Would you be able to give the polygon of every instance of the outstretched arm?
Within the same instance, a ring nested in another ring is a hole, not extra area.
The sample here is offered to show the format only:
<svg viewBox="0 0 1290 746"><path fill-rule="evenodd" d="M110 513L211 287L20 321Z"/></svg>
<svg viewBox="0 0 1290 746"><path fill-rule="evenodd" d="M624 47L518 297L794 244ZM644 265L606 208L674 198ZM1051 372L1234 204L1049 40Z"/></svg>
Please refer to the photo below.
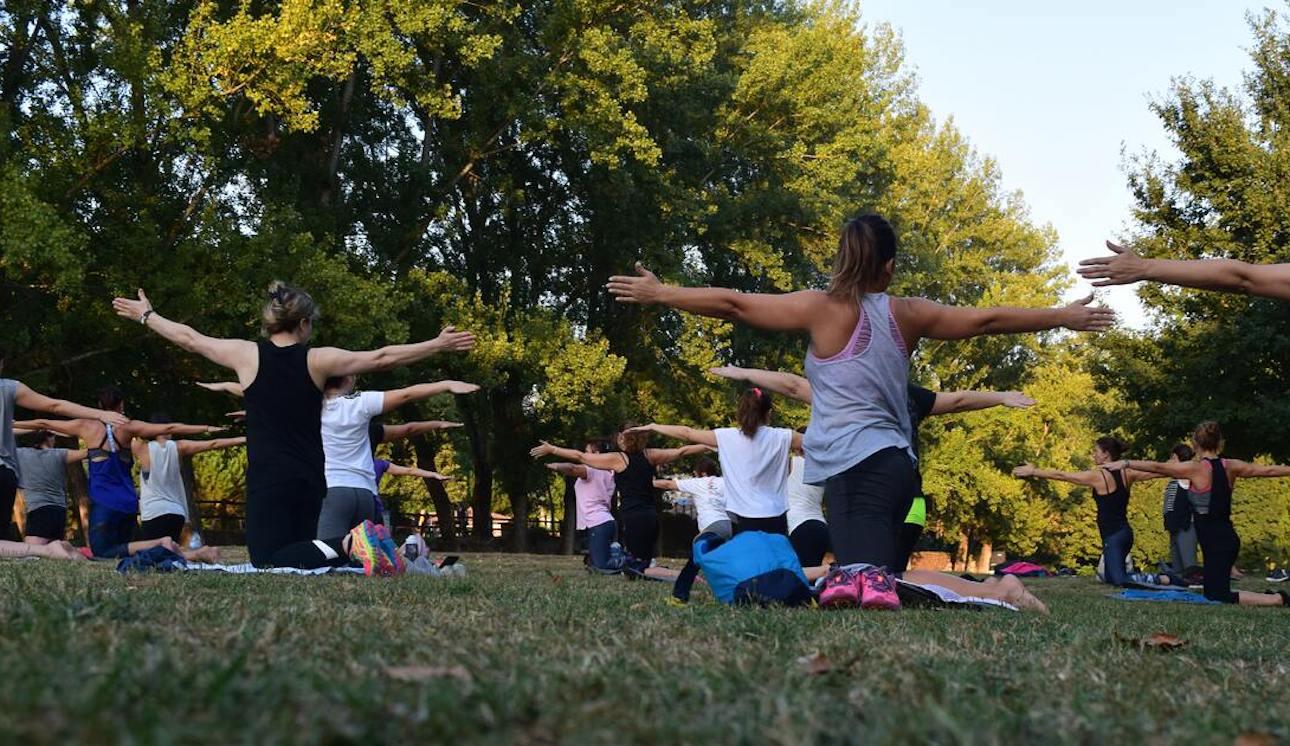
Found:
<svg viewBox="0 0 1290 746"><path fill-rule="evenodd" d="M388 412L406 404L426 399L437 395L444 394L464 395L473 393L479 390L479 385L450 380L431 383L420 384L404 388L384 392L382 412Z"/></svg>
<svg viewBox="0 0 1290 746"><path fill-rule="evenodd" d="M919 298L899 298L893 305L899 325L909 344L923 337L942 340L957 340L986 335L1038 332L1060 328L1066 328L1075 331L1103 331L1111 327L1115 319L1114 311L1108 308L1089 306L1093 299L1091 294L1085 298L1064 306L1040 309L1009 307L1004 306L984 308L950 306Z"/></svg>
<svg viewBox="0 0 1290 746"><path fill-rule="evenodd" d="M1256 265L1229 259L1173 260L1143 258L1129 248L1107 241L1107 248L1113 252L1112 256L1087 259L1080 262L1079 273L1083 278L1098 280L1093 283L1095 287L1129 284L1144 280L1198 289L1225 291L1286 300L1290 300L1290 264Z"/></svg>
<svg viewBox="0 0 1290 746"><path fill-rule="evenodd" d="M383 431L382 442L389 442L404 439L420 434L446 429L458 428L462 427L463 423L444 421L421 421L396 425L383 424Z"/></svg>
<svg viewBox="0 0 1290 746"><path fill-rule="evenodd" d="M809 404L812 400L812 391L810 383L805 377L794 374L757 369L750 369L733 366L723 366L710 369L710 374L734 380L744 381L772 392Z"/></svg>
<svg viewBox="0 0 1290 746"><path fill-rule="evenodd" d="M153 438L163 435L176 436L209 434L224 431L226 427L210 425L193 425L181 423L172 423L158 424L135 420L130 420L123 426L123 430L134 436L144 438Z"/></svg>
<svg viewBox="0 0 1290 746"><path fill-rule="evenodd" d="M245 445L247 437L241 437L201 440L183 440L177 441L177 448L181 456L190 456L209 451L225 449Z"/></svg>
<svg viewBox="0 0 1290 746"><path fill-rule="evenodd" d="M77 463L84 460L88 457L88 451L85 449L79 449L75 450L66 450L66 463L70 464Z"/></svg>
<svg viewBox="0 0 1290 746"><path fill-rule="evenodd" d="M536 459L551 456L570 462L601 469L620 472L626 467L626 458L624 454L615 452L605 453L588 453L574 449L555 446L542 440L539 445L530 450L530 456Z"/></svg>
<svg viewBox="0 0 1290 746"><path fill-rule="evenodd" d="M714 431L691 428L686 426L653 424L632 428L629 432L653 432L671 438L690 441L692 443L713 448L717 447L717 439Z"/></svg>
<svg viewBox="0 0 1290 746"><path fill-rule="evenodd" d="M82 428L91 423L87 420L80 419L66 420L57 420L39 418L30 420L14 421L14 428L32 432L39 430L46 430L63 437L83 437Z"/></svg>
<svg viewBox="0 0 1290 746"><path fill-rule="evenodd" d="M1290 466L1256 464L1234 459L1226 459L1224 464L1229 474L1236 477L1247 478L1267 478L1290 477Z"/></svg>
<svg viewBox="0 0 1290 746"><path fill-rule="evenodd" d="M567 477L572 477L580 479L586 479L587 475L587 467L581 464L567 463L549 463L544 466L550 470Z"/></svg>
<svg viewBox="0 0 1290 746"><path fill-rule="evenodd" d="M75 418L99 421L115 425L124 424L128 418L117 412L86 407L64 400L46 396L35 391L19 381L16 387L15 402L20 408L70 418Z"/></svg>
<svg viewBox="0 0 1290 746"><path fill-rule="evenodd" d="M394 345L368 351L353 351L336 348L316 348L310 351L309 358L310 372L319 383L329 377L361 374L389 369L411 364L438 353L467 351L473 348L476 341L472 332L460 332L451 326L446 328L434 339L412 344Z"/></svg>
<svg viewBox="0 0 1290 746"><path fill-rule="evenodd" d="M621 275L611 277L607 286L618 302L647 305L656 304L711 317L733 321L759 328L786 331L808 331L817 320L828 297L823 292L810 290L783 294L755 294L714 287L690 288L664 284L638 261L635 265L636 275Z"/></svg>
<svg viewBox="0 0 1290 746"><path fill-rule="evenodd" d="M1159 462L1127 459L1107 464L1106 468L1113 470L1129 470L1145 474L1152 474L1179 479L1190 479L1196 477L1198 463L1190 461L1182 462Z"/></svg>
<svg viewBox="0 0 1290 746"><path fill-rule="evenodd" d="M702 454L712 451L711 445L695 444L671 449L647 449L643 452L653 466L662 466L689 456Z"/></svg>
<svg viewBox="0 0 1290 746"><path fill-rule="evenodd" d="M258 362L256 344L245 340L222 339L205 335L185 324L169 320L155 312L144 291L140 288L137 300L120 297L113 299L113 307L119 316L141 323L165 339L185 350L202 356L216 364L236 372L243 383L252 378Z"/></svg>
<svg viewBox="0 0 1290 746"><path fill-rule="evenodd" d="M954 392L938 392L929 414L934 415L957 413L986 409L998 406L1025 408L1033 406L1036 401L1017 391L994 392L956 391Z"/></svg>
<svg viewBox="0 0 1290 746"><path fill-rule="evenodd" d="M408 476L441 481L450 481L452 477L443 475L439 473L418 468L399 465L391 463L388 468L387 473L394 476Z"/></svg>
<svg viewBox="0 0 1290 746"><path fill-rule="evenodd" d="M653 486L655 489L662 490L676 491L679 489L677 480L673 479L663 479L657 478L653 480Z"/></svg>
<svg viewBox="0 0 1290 746"><path fill-rule="evenodd" d="M244 393L244 388L241 383L233 382L195 382L197 386L212 391L226 393L238 397L242 397Z"/></svg>
<svg viewBox="0 0 1290 746"><path fill-rule="evenodd" d="M1062 481L1081 486L1092 487L1097 486L1098 474L1092 471L1069 472L1046 469L1040 469L1028 464L1013 468L1013 477L1024 478L1036 478L1054 481Z"/></svg>

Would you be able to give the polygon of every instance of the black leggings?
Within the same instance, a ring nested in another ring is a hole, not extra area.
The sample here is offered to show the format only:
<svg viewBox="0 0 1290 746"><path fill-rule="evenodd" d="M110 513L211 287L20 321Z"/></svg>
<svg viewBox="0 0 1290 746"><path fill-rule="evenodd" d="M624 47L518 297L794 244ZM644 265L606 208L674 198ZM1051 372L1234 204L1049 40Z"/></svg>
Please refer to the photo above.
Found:
<svg viewBox="0 0 1290 746"><path fill-rule="evenodd" d="M907 569L915 547L924 530L924 526L920 524L904 523L900 526L897 547L897 555L895 563L891 568L894 572L903 572Z"/></svg>
<svg viewBox="0 0 1290 746"><path fill-rule="evenodd" d="M0 539L7 540L11 538L10 533L18 483L17 476L13 470L7 467L0 467Z"/></svg>
<svg viewBox="0 0 1290 746"><path fill-rule="evenodd" d="M1203 555L1203 583L1204 595L1207 599L1232 604L1239 603L1239 595L1231 589L1231 570L1235 563L1240 549L1240 540L1230 519L1212 517L1208 515L1195 515L1194 526Z"/></svg>
<svg viewBox="0 0 1290 746"><path fill-rule="evenodd" d="M897 531L908 513L914 497L916 478L913 462L903 448L890 447L875 453L849 469L828 479L825 484L825 500L828 510L830 539L838 564L845 566L860 563L892 568L897 560Z"/></svg>
<svg viewBox="0 0 1290 746"><path fill-rule="evenodd" d="M636 568L642 570L649 565L655 555L655 547L659 532L659 523L656 511L649 508L634 508L621 513L619 521L624 547L635 562Z"/></svg>
<svg viewBox="0 0 1290 746"><path fill-rule="evenodd" d="M757 531L788 536L787 513L776 516L757 518L743 517L733 513L729 513L732 525L732 535L737 535L743 532Z"/></svg>
<svg viewBox="0 0 1290 746"><path fill-rule="evenodd" d="M186 520L185 516L176 514L166 514L154 518L142 521L140 529L141 535L144 540L151 540L169 536L173 541L179 542Z"/></svg>
<svg viewBox="0 0 1290 746"><path fill-rule="evenodd" d="M826 523L816 519L801 522L788 537L803 567L816 567L821 565L829 547L829 531Z"/></svg>
<svg viewBox="0 0 1290 746"><path fill-rule="evenodd" d="M331 559L313 542L326 489L324 482L307 479L288 479L275 484L265 485L248 485L246 503L246 540L251 562L258 567L294 567L307 569L348 564L348 556L339 551L339 542L327 542L340 556Z"/></svg>

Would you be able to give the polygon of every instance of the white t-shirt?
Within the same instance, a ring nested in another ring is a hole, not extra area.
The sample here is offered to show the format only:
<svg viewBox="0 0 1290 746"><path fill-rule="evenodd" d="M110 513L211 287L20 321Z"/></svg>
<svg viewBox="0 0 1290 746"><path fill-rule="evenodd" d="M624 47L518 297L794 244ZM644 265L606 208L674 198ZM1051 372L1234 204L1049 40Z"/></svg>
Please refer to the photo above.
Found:
<svg viewBox="0 0 1290 746"><path fill-rule="evenodd" d="M154 519L164 515L179 515L187 518L187 505L186 494L181 471L181 461L176 444L172 439L162 443L152 440L147 445L149 452L149 470L145 479L141 473L140 506L140 518L145 521Z"/></svg>
<svg viewBox="0 0 1290 746"><path fill-rule="evenodd" d="M804 483L805 458L795 455L791 460L791 471L787 481L788 507L787 521L789 534L804 522L811 520L825 521L822 506L824 490L823 485L813 485Z"/></svg>
<svg viewBox="0 0 1290 746"><path fill-rule="evenodd" d="M700 477L676 480L677 490L693 496L700 534L719 521L729 521L724 495L723 479L719 477Z"/></svg>
<svg viewBox="0 0 1290 746"><path fill-rule="evenodd" d="M382 413L384 405L384 392L367 391L324 400L321 418L321 430L325 459L325 474L328 487L351 487L377 493L374 465L368 433L370 419Z"/></svg>
<svg viewBox="0 0 1290 746"><path fill-rule="evenodd" d="M719 458L722 469L727 510L741 517L754 518L774 517L785 513L787 509L787 480L789 469L789 454L793 433L790 429L762 426L751 439L736 428L723 428L715 430Z"/></svg>

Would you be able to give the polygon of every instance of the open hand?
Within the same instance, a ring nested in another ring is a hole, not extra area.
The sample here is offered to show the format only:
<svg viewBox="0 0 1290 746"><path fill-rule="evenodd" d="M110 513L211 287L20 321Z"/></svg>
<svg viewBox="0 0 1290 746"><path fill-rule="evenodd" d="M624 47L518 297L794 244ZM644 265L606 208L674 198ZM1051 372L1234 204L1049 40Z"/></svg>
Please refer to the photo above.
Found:
<svg viewBox="0 0 1290 746"><path fill-rule="evenodd" d="M439 352L456 352L467 351L473 348L476 340L474 334L468 331L457 331L455 327L449 326L443 329L435 341Z"/></svg>
<svg viewBox="0 0 1290 746"><path fill-rule="evenodd" d="M639 261L634 264L636 275L615 275L610 278L607 287L610 292L618 302L641 304L649 304L657 302L664 287L655 274L644 267Z"/></svg>
<svg viewBox="0 0 1290 746"><path fill-rule="evenodd" d="M464 426L464 424L459 422L443 421L430 421L429 424L432 428L437 430L444 429L449 429L460 428Z"/></svg>
<svg viewBox="0 0 1290 746"><path fill-rule="evenodd" d="M1014 391L1002 392L1002 404L1007 407L1016 408L1027 408L1036 404L1036 400L1020 392Z"/></svg>
<svg viewBox="0 0 1290 746"><path fill-rule="evenodd" d="M143 290L138 289L138 300L121 297L114 298L112 305L117 314L133 321L139 322L147 311L152 310L151 304Z"/></svg>
<svg viewBox="0 0 1290 746"><path fill-rule="evenodd" d="M102 410L98 420L104 423L118 427L127 424L130 420L130 418L119 412L108 410Z"/></svg>
<svg viewBox="0 0 1290 746"><path fill-rule="evenodd" d="M1077 270L1078 274L1085 279L1099 280L1093 283L1094 287L1130 284L1145 279L1147 261L1131 249L1107 240L1105 245L1114 255L1082 260Z"/></svg>
<svg viewBox="0 0 1290 746"><path fill-rule="evenodd" d="M1110 308L1090 305L1094 299L1094 295L1090 294L1084 298L1071 303L1063 307L1063 321L1062 326L1073 331L1091 331L1100 332L1109 329L1115 321L1115 312Z"/></svg>
<svg viewBox="0 0 1290 746"><path fill-rule="evenodd" d="M542 458L553 454L556 448L546 441L540 441L540 444L530 450L530 456L533 458Z"/></svg>
<svg viewBox="0 0 1290 746"><path fill-rule="evenodd" d="M246 410L238 410L231 412L225 413L225 416L230 418L236 421L240 421L246 418Z"/></svg>
<svg viewBox="0 0 1290 746"><path fill-rule="evenodd" d="M743 380L741 376L743 369L736 366L719 366L708 369L710 374L716 376L734 380Z"/></svg>
<svg viewBox="0 0 1290 746"><path fill-rule="evenodd" d="M1014 468L1012 472L1012 476L1019 478L1026 478L1034 476L1035 468L1030 464L1024 464Z"/></svg>
<svg viewBox="0 0 1290 746"><path fill-rule="evenodd" d="M474 393L480 390L480 385L458 381L445 381L449 393L456 395L465 395Z"/></svg>

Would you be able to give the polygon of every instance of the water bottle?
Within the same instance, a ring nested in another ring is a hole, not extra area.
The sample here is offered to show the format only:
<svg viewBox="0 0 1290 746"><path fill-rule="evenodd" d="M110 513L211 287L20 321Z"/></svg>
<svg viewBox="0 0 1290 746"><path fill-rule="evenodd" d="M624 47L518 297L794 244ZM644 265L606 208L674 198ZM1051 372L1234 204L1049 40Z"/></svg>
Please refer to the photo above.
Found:
<svg viewBox="0 0 1290 746"><path fill-rule="evenodd" d="M414 535L409 535L405 540L403 546L403 555L408 562L415 562L420 554L418 544L415 539Z"/></svg>
<svg viewBox="0 0 1290 746"><path fill-rule="evenodd" d="M194 529L190 534L190 538L188 544L188 549L193 550L197 550L203 546L203 540L198 530Z"/></svg>

